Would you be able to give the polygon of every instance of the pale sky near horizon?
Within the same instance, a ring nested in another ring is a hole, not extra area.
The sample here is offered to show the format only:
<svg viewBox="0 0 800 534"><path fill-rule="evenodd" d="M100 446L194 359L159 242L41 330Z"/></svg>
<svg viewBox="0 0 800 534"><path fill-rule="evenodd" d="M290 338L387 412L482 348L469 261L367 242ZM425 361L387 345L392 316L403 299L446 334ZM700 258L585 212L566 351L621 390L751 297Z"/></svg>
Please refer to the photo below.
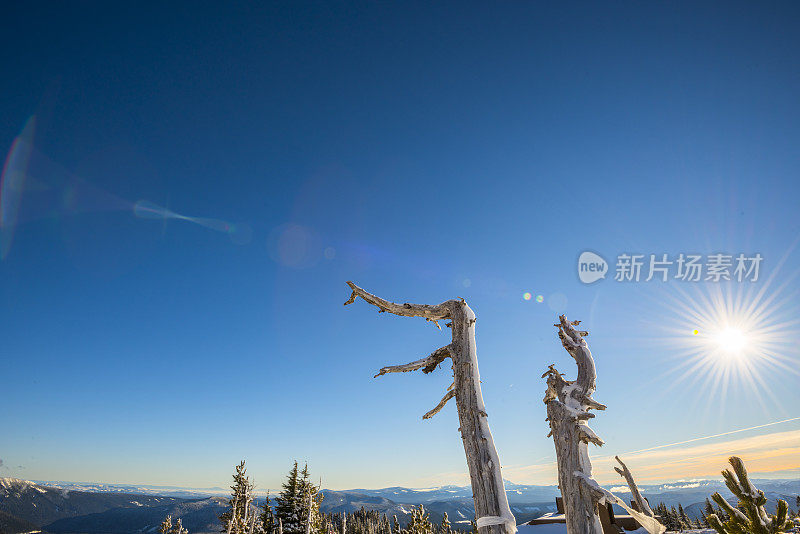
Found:
<svg viewBox="0 0 800 534"><path fill-rule="evenodd" d="M0 412L0 477L204 487L225 486L241 458L261 488L277 488L295 458L331 489L465 484L466 466L453 403L428 422L420 417L438 403L451 381L449 364L430 375L409 373L372 378L380 367L416 360L448 342L448 335L425 321L380 314L361 300L345 308L348 279L389 300L432 303L463 296L475 311L483 393L505 478L517 483L554 484L553 443L546 436L543 373L552 362L571 379L576 370L552 326L559 312L583 321L599 373L595 399L609 407L589 422L606 446L592 450L598 481L617 481L608 459L620 453L642 482L716 476L734 452L759 476L800 478L800 329L797 298L800 287L800 151L800 6L789 2L706 4L582 3L292 4L107 3L9 5L2 19L0 150L7 150L0 192L0 330L4 407ZM731 281L676 279L679 255L731 256ZM609 262L607 278L586 285L579 280L577 261L583 251L593 251ZM619 257L642 255L640 281L614 279ZM761 258L758 280L735 279L737 255ZM647 278L650 257L672 260L667 282Z"/></svg>

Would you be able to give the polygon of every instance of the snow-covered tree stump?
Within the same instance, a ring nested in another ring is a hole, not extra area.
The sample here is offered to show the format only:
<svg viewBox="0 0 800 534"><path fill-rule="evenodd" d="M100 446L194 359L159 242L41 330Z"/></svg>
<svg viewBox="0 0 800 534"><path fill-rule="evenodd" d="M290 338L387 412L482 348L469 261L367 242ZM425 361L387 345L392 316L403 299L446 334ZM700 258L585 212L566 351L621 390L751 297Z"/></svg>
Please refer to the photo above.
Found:
<svg viewBox="0 0 800 534"><path fill-rule="evenodd" d="M568 534L603 534L597 507L608 502L620 505L629 513L651 534L662 534L666 529L658 522L640 494L627 467L620 461L624 471L617 471L626 478L641 511L636 511L610 492L600 487L592 477L592 468L588 452L589 442L601 447L604 443L587 424L587 420L596 416L588 410L603 410L607 408L593 399L592 395L596 387L596 373L593 357L584 338L589 333L575 328L581 321L569 321L562 314L556 327L563 346L576 362L578 369L577 380L568 382L551 364L541 378L547 377L547 388L544 400L556 451L559 487L562 494Z"/></svg>
<svg viewBox="0 0 800 534"><path fill-rule="evenodd" d="M353 303L358 296L381 311L401 316L424 318L439 327L439 320L449 320L448 326L452 331L451 343L436 350L425 358L406 364L381 368L376 377L389 373L404 372L422 369L423 373L432 373L447 357L452 360L454 381L436 407L424 415L422 419L427 419L439 412L450 399L455 398L459 417L460 429L470 475L478 527L481 534L513 534L516 530L516 521L510 510L502 479L499 459L487 421L487 414L482 395L478 367L475 338L476 316L464 300L449 300L437 305L399 304L385 300L366 291L351 282L347 282L353 292L344 305Z"/></svg>

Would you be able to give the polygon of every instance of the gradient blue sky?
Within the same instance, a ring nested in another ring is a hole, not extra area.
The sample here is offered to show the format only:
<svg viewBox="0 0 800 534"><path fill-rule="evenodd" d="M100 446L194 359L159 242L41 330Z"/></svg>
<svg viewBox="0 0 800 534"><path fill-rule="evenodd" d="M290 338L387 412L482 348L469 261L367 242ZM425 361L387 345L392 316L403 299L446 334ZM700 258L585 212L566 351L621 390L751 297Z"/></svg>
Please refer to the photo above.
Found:
<svg viewBox="0 0 800 534"><path fill-rule="evenodd" d="M371 376L383 365L415 360L447 342L447 335L418 320L379 315L362 301L343 309L349 279L389 299L434 303L462 295L478 314L478 353L489 419L508 480L554 484L540 375L551 362L570 375L575 371L552 326L560 310L584 321L600 375L596 398L609 406L591 424L607 444L595 456L625 453L800 416L798 375L761 360L753 363L769 382L757 389L730 374L726 396L704 382L716 372L713 365L693 384L668 371L686 359L680 348L687 316L665 304L717 288L733 296L744 284L619 283L608 278L587 287L576 278L576 256L588 248L612 261L619 253L761 253L764 259L758 291L785 258L768 289L784 362L798 370L796 308L800 190L800 8L794 3L542 3L290 4L188 3L19 3L5 7L1 23L0 146L9 151L31 115L37 116L33 148L22 193L4 188L1 209L19 208L18 221L2 228L14 240L0 267L3 408L0 412L0 477L224 487L235 463L244 458L260 487L276 487L293 459L307 461L326 487L424 486L464 481L465 463L453 405L430 421L420 421L449 385L449 367L433 375ZM800 476L799 420L670 448L673 459L634 454L629 463L650 480L716 475L729 451L746 450L756 471L773 476ZM133 205L143 199L182 215L227 220L240 230L230 234L186 220L136 217ZM680 462L692 451L709 460L688 466ZM667 336L658 325L681 324ZM528 290L545 301L523 300Z"/></svg>

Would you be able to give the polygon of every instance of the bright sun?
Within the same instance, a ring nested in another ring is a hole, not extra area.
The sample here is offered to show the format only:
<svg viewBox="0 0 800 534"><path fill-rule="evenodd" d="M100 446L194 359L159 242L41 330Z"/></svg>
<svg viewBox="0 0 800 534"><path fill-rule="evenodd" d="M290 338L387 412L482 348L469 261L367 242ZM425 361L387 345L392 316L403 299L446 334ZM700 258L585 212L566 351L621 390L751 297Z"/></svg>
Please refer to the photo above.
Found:
<svg viewBox="0 0 800 534"><path fill-rule="evenodd" d="M659 378L670 389L681 384L703 391L703 398L714 399L717 406L723 405L729 392L734 391L741 398L743 394L759 402L766 413L768 409L767 397L773 406L780 406L781 402L768 384L772 377L780 376L795 381L799 374L796 364L800 351L797 341L800 336L800 322L793 294L783 294L784 286L768 292L769 281L760 287L751 286L719 285L692 287L673 286L675 295L660 296L660 303L669 313L659 325L664 335L660 340L671 353L669 370Z"/></svg>
<svg viewBox="0 0 800 534"><path fill-rule="evenodd" d="M747 337L741 330L734 328L726 328L717 334L714 340L719 347L726 353L737 354L747 347Z"/></svg>

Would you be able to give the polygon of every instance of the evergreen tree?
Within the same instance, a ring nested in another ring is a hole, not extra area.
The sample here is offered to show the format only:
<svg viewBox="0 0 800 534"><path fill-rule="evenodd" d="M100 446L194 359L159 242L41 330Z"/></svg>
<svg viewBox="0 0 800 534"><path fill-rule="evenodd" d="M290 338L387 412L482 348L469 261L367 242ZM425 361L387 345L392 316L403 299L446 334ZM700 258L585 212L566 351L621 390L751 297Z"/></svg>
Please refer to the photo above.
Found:
<svg viewBox="0 0 800 534"><path fill-rule="evenodd" d="M322 500L322 494L319 487L311 482L307 463L301 472L298 472L298 465L296 461L282 486L282 491L276 499L274 516L282 521L283 534L305 534L309 516L311 521L311 533L320 534L326 532L322 514L319 511Z"/></svg>
<svg viewBox="0 0 800 534"><path fill-rule="evenodd" d="M235 467L235 472L233 476L233 484L230 486L231 490L231 496L229 500L229 509L219 516L222 526L222 532L230 532L233 534L243 534L249 531L248 525L251 518L252 511L250 510L251 504L254 499L253 492L255 487L246 474L245 460Z"/></svg>
<svg viewBox="0 0 800 534"><path fill-rule="evenodd" d="M172 520L172 516L168 515L161 523L158 530L160 534L189 534L187 529L182 526L182 521L179 517L173 525Z"/></svg>
<svg viewBox="0 0 800 534"><path fill-rule="evenodd" d="M433 534L433 526L429 520L429 513L426 513L423 505L421 505L412 509L412 513L411 520L406 529L409 534Z"/></svg>
<svg viewBox="0 0 800 534"><path fill-rule="evenodd" d="M260 530L265 534L274 534L277 530L277 526L270 499L269 492L263 505L259 523L260 523Z"/></svg>
<svg viewBox="0 0 800 534"><path fill-rule="evenodd" d="M442 521L440 527L440 534L451 534L452 531L450 522L448 516L447 512L444 511Z"/></svg>
<svg viewBox="0 0 800 534"><path fill-rule="evenodd" d="M727 487L739 500L738 504L742 509L732 506L716 491L711 498L727 513L728 519L724 522L717 516L713 514L708 517L709 524L721 534L776 534L792 527L791 522L787 520L788 508L786 501L779 499L777 503L776 515L772 516L767 513L764 507L766 500L764 493L753 486L749 479L743 463L740 458L733 456L728 459L733 468L733 472L727 469L722 472Z"/></svg>
<svg viewBox="0 0 800 534"><path fill-rule="evenodd" d="M674 505L670 508L668 516L670 524L672 528L666 527L670 530L682 530L680 522L679 515Z"/></svg>
<svg viewBox="0 0 800 534"><path fill-rule="evenodd" d="M275 512L275 516L281 520L283 533L286 534L301 534L305 531L301 520L302 502L302 489L299 484L297 463L296 460L286 480L282 486L282 491L276 499Z"/></svg>
<svg viewBox="0 0 800 534"><path fill-rule="evenodd" d="M680 515L674 506L670 509L662 502L656 506L654 511L659 518L661 523L668 529L666 530L676 531L681 529L680 521L679 519Z"/></svg>
<svg viewBox="0 0 800 534"><path fill-rule="evenodd" d="M159 527L159 534L171 534L172 528L173 528L171 515L168 515L162 522Z"/></svg>
<svg viewBox="0 0 800 534"><path fill-rule="evenodd" d="M396 514L395 516L394 514L393 519L391 533L394 534L399 534L400 532L400 528L398 519Z"/></svg>
<svg viewBox="0 0 800 534"><path fill-rule="evenodd" d="M182 526L182 522L181 518L178 518L176 522L173 526L172 529L171 534L189 534L188 530Z"/></svg>
<svg viewBox="0 0 800 534"><path fill-rule="evenodd" d="M710 528L708 521L708 516L714 513L714 509L708 497L705 500L704 508L702 514L702 526Z"/></svg>
<svg viewBox="0 0 800 534"><path fill-rule="evenodd" d="M299 483L301 498L300 515L303 526L303 532L305 533L308 527L312 533L324 533L323 526L322 516L319 512L323 496L320 490L320 486L314 485L311 481L307 463L299 475Z"/></svg>
<svg viewBox="0 0 800 534"><path fill-rule="evenodd" d="M691 521L685 512L681 504L679 502L678 509L679 520L682 528L687 528L687 529L692 527Z"/></svg>

